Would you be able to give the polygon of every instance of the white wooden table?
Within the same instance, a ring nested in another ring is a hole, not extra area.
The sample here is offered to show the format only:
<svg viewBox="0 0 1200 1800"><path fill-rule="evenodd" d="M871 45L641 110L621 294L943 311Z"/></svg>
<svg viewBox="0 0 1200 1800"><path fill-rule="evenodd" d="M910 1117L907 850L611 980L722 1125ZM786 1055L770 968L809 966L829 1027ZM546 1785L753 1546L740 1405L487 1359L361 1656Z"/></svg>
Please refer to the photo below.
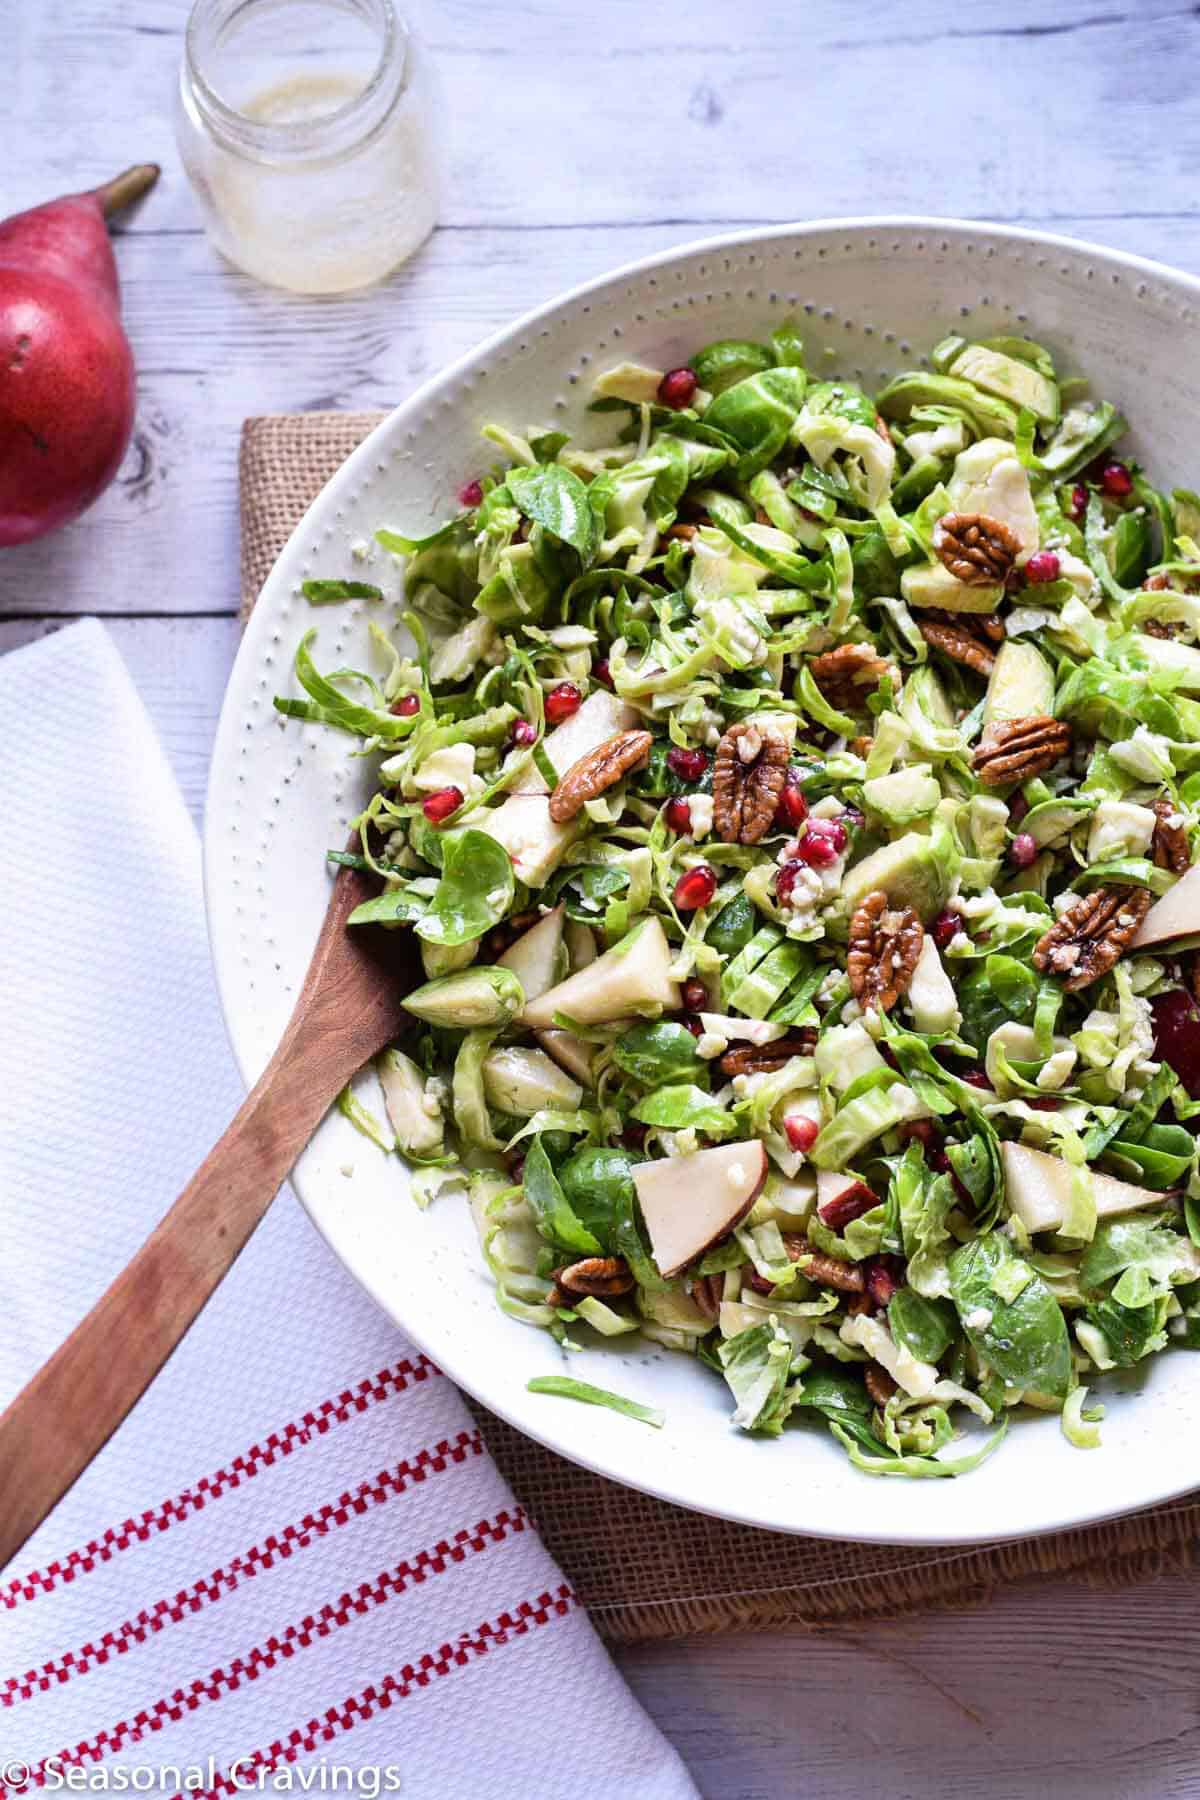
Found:
<svg viewBox="0 0 1200 1800"><path fill-rule="evenodd" d="M1082 0L909 0L902 6L793 1L643 0L423 0L418 13L441 72L453 150L441 229L411 267L374 292L319 302L263 290L222 265L207 246L173 148L171 112L186 0L5 0L3 212L97 183L131 161L161 160L165 179L121 236L119 255L141 382L138 431L117 483L85 519L39 544L0 554L0 651L85 614L103 614L155 719L189 802L199 817L213 732L237 638L236 448L241 418L258 411L387 406L505 319L572 283L642 253L736 224L842 214L920 210L1037 224L1200 269L1198 60L1200 15L1180 0L1145 0L1134 9ZM778 1800L784 1796L1107 1796L1159 1800L1200 1790L1200 1652L1190 1632L1198 1588L1178 1579L1117 1596L1060 1587L1008 1596L986 1610L829 1635L779 1634L674 1644L624 1654L622 1666L714 1800Z"/></svg>

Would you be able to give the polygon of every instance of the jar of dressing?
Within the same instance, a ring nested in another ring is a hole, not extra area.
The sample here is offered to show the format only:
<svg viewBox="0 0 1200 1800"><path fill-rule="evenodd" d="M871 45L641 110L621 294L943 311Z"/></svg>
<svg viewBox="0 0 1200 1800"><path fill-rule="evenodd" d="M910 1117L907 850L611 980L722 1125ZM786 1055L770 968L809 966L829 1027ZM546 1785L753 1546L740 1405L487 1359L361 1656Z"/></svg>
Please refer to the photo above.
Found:
<svg viewBox="0 0 1200 1800"><path fill-rule="evenodd" d="M438 161L431 76L416 38L388 0L196 0L187 26L176 116L177 137L184 166L200 201L211 240L230 261L260 281L301 292L330 294L378 281L413 253L432 231L438 210Z"/></svg>

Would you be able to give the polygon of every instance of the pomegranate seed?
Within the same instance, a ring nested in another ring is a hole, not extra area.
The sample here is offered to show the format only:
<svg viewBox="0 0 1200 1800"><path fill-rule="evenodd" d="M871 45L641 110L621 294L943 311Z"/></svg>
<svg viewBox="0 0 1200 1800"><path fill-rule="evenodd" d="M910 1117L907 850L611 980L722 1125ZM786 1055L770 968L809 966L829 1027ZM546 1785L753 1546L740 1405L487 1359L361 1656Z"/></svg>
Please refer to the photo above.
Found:
<svg viewBox="0 0 1200 1800"><path fill-rule="evenodd" d="M828 867L834 864L845 848L848 840L845 827L837 820L809 819L804 835L798 840L797 853L800 859L814 867Z"/></svg>
<svg viewBox="0 0 1200 1800"><path fill-rule="evenodd" d="M819 1125L814 1119L799 1113L785 1115L783 1122L784 1131L791 1150L805 1154L814 1144L819 1133Z"/></svg>
<svg viewBox="0 0 1200 1800"><path fill-rule="evenodd" d="M627 1148L634 1149L641 1149L644 1145L647 1134L647 1126L638 1122L629 1122L622 1132L620 1138L621 1143Z"/></svg>
<svg viewBox="0 0 1200 1800"><path fill-rule="evenodd" d="M950 911L941 911L933 921L930 930L935 946L939 951L947 948L960 929L959 915Z"/></svg>
<svg viewBox="0 0 1200 1800"><path fill-rule="evenodd" d="M1053 1112L1058 1110L1061 1103L1056 1097L1043 1097L1035 1099L1030 1099L1028 1103L1033 1110Z"/></svg>
<svg viewBox="0 0 1200 1800"><path fill-rule="evenodd" d="M695 1013L708 1009L708 993L704 983L696 979L690 979L683 984L682 991L682 998L684 1006L689 1012Z"/></svg>
<svg viewBox="0 0 1200 1800"><path fill-rule="evenodd" d="M1161 994L1152 1001L1155 1037L1155 1054L1173 1068L1191 1097L1200 1096L1200 1009L1189 993L1180 987Z"/></svg>
<svg viewBox="0 0 1200 1800"><path fill-rule="evenodd" d="M658 387L657 396L662 405L675 409L682 409L690 405L697 388L697 378L690 368L684 366L672 369L665 374Z"/></svg>
<svg viewBox="0 0 1200 1800"><path fill-rule="evenodd" d="M712 900L717 888L717 876L709 865L702 863L685 872L676 883L674 890L674 904L680 911L694 911L706 905Z"/></svg>
<svg viewBox="0 0 1200 1800"><path fill-rule="evenodd" d="M848 841L848 830L842 819L827 819L822 816L808 820L808 833L826 837L833 843L836 851L840 854L845 848ZM857 818L861 824L862 815L858 813Z"/></svg>
<svg viewBox="0 0 1200 1800"><path fill-rule="evenodd" d="M991 1082L984 1069L974 1068L962 1073L959 1078L964 1082L977 1088L990 1090Z"/></svg>
<svg viewBox="0 0 1200 1800"><path fill-rule="evenodd" d="M613 686L609 661L605 658L596 662L591 671L591 680L611 690Z"/></svg>
<svg viewBox="0 0 1200 1800"><path fill-rule="evenodd" d="M807 863L797 859L791 859L780 867L776 876L776 894L780 904L786 904L790 899L801 873L807 869Z"/></svg>
<svg viewBox="0 0 1200 1800"><path fill-rule="evenodd" d="M689 782L697 782L702 779L708 768L708 756L703 750L674 747L668 752L666 760L668 767L681 780Z"/></svg>
<svg viewBox="0 0 1200 1800"><path fill-rule="evenodd" d="M665 810L666 823L671 830L680 835L690 834L691 824L689 803L685 799L675 798L667 803Z"/></svg>
<svg viewBox="0 0 1200 1800"><path fill-rule="evenodd" d="M1114 499L1122 499L1127 497L1133 492L1133 479L1128 467L1120 462L1115 461L1105 465L1100 475L1100 486L1107 496Z"/></svg>
<svg viewBox="0 0 1200 1800"><path fill-rule="evenodd" d="M938 1148L930 1151L928 1159L930 1166L936 1174L948 1174L952 1172L949 1160L944 1148Z"/></svg>
<svg viewBox="0 0 1200 1800"><path fill-rule="evenodd" d="M895 1257L878 1257L870 1259L865 1268L866 1290L877 1306L884 1309L894 1295L903 1284L903 1270Z"/></svg>
<svg viewBox="0 0 1200 1800"><path fill-rule="evenodd" d="M557 725L572 717L578 710L582 702L582 694L580 688L572 682L562 682L547 693L544 704L545 716L548 724Z"/></svg>
<svg viewBox="0 0 1200 1800"><path fill-rule="evenodd" d="M414 716L420 709L420 697L415 693L410 693L402 696L392 703L389 710L393 715L404 717Z"/></svg>
<svg viewBox="0 0 1200 1800"><path fill-rule="evenodd" d="M941 1150L942 1140L940 1130L930 1118L903 1122L899 1129L901 1140L906 1143L914 1141L919 1143L925 1151L933 1152Z"/></svg>
<svg viewBox="0 0 1200 1800"><path fill-rule="evenodd" d="M1052 582L1058 579L1061 566L1059 556L1052 550L1042 550L1030 556L1024 567L1024 574L1026 582L1036 585Z"/></svg>
<svg viewBox="0 0 1200 1800"><path fill-rule="evenodd" d="M796 831L808 818L808 806L800 786L800 779L797 771L789 770L779 801L774 822L778 829Z"/></svg>
<svg viewBox="0 0 1200 1800"><path fill-rule="evenodd" d="M878 1196L863 1182L855 1182L822 1206L818 1206L818 1214L822 1222L832 1231L841 1232L846 1225L869 1211L878 1204Z"/></svg>
<svg viewBox="0 0 1200 1800"><path fill-rule="evenodd" d="M459 501L464 508L473 509L479 506L483 499L483 489L479 480L475 479L464 485L459 492Z"/></svg>
<svg viewBox="0 0 1200 1800"><path fill-rule="evenodd" d="M462 790L455 786L451 786L436 791L427 796L422 804L422 810L425 817L431 824L437 825L444 821L462 805L464 797Z"/></svg>
<svg viewBox="0 0 1200 1800"><path fill-rule="evenodd" d="M510 743L518 747L527 747L535 742L537 735L536 729L532 722L522 717L513 722L510 733Z"/></svg>
<svg viewBox="0 0 1200 1800"><path fill-rule="evenodd" d="M1028 869L1036 860L1038 855L1038 846L1033 836L1028 833L1018 833L1009 844L1007 853L1010 864L1020 870Z"/></svg>
<svg viewBox="0 0 1200 1800"><path fill-rule="evenodd" d="M1085 516L1088 503L1088 490L1084 484L1076 484L1072 490L1068 509L1069 517L1077 524L1082 524Z"/></svg>
<svg viewBox="0 0 1200 1800"><path fill-rule="evenodd" d="M688 1013L683 1015L680 1021L687 1030L697 1039L704 1034L704 1027L702 1021L693 1013Z"/></svg>

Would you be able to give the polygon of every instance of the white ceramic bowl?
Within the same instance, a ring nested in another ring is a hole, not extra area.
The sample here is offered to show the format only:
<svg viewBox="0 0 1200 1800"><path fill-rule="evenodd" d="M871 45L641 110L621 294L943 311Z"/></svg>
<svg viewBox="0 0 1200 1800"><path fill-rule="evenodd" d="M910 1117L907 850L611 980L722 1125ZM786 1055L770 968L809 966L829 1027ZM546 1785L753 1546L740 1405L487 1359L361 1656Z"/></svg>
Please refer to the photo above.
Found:
<svg viewBox="0 0 1200 1800"><path fill-rule="evenodd" d="M670 367L714 337L760 337L789 313L801 319L810 371L837 371L873 387L900 368L918 363L943 333L1030 333L1134 419L1133 449L1159 479L1196 486L1200 480L1200 363L1194 344L1200 285L1193 277L1077 242L995 227L921 219L868 219L772 229L718 238L645 260L561 297L494 337L397 407L319 495L274 568L248 628L223 707L208 798L206 880L213 952L233 1046L248 1083L259 1076L287 1021L329 896L325 848L339 846L371 786L370 768L340 733L283 720L271 708L274 693L295 691L291 667L297 637L315 622L319 666L369 665L363 605L313 612L298 592L303 577L352 573L347 547L385 523L417 535L452 511L458 486L493 459L477 435L484 421L559 423L585 436L596 429L583 412L592 376L625 357ZM421 1214L407 1199L404 1165L382 1155L340 1116L329 1117L296 1167L295 1189L336 1253L384 1308L457 1382L522 1430L595 1471L686 1506L785 1531L908 1543L971 1542L1046 1531L1145 1505L1200 1483L1200 1364L1183 1352L1152 1359L1109 1405L1102 1449L1084 1454L1066 1445L1055 1417L1017 1418L1001 1451L970 1477L940 1482L876 1481L854 1470L823 1427L789 1429L780 1441L756 1441L731 1428L725 1384L695 1362L634 1339L571 1357L571 1371L667 1411L659 1433L607 1412L525 1392L529 1376L563 1371L565 1358L550 1338L499 1313L464 1205L449 1201ZM398 594L399 580L381 557L370 572Z"/></svg>

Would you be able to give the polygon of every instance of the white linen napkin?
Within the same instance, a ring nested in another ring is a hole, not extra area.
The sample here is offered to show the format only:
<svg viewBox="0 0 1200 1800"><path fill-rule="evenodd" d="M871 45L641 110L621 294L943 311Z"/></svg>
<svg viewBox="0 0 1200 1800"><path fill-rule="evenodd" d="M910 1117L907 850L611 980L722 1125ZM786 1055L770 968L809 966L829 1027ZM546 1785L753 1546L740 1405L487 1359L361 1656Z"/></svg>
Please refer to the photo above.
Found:
<svg viewBox="0 0 1200 1800"><path fill-rule="evenodd" d="M493 1464L458 1393L354 1284L285 1190L184 1343L133 1414L0 1580L0 1791L64 1787L58 1765L81 1764L92 1784L227 1794L263 1786L457 1800L593 1795L685 1800L696 1792L681 1763L626 1690L579 1605ZM8 1402L118 1271L233 1115L241 1095L213 992L202 909L198 842L151 727L110 639L88 621L0 662L0 800L6 835L0 951L0 1209L4 1271L0 1319L0 1405Z"/></svg>

